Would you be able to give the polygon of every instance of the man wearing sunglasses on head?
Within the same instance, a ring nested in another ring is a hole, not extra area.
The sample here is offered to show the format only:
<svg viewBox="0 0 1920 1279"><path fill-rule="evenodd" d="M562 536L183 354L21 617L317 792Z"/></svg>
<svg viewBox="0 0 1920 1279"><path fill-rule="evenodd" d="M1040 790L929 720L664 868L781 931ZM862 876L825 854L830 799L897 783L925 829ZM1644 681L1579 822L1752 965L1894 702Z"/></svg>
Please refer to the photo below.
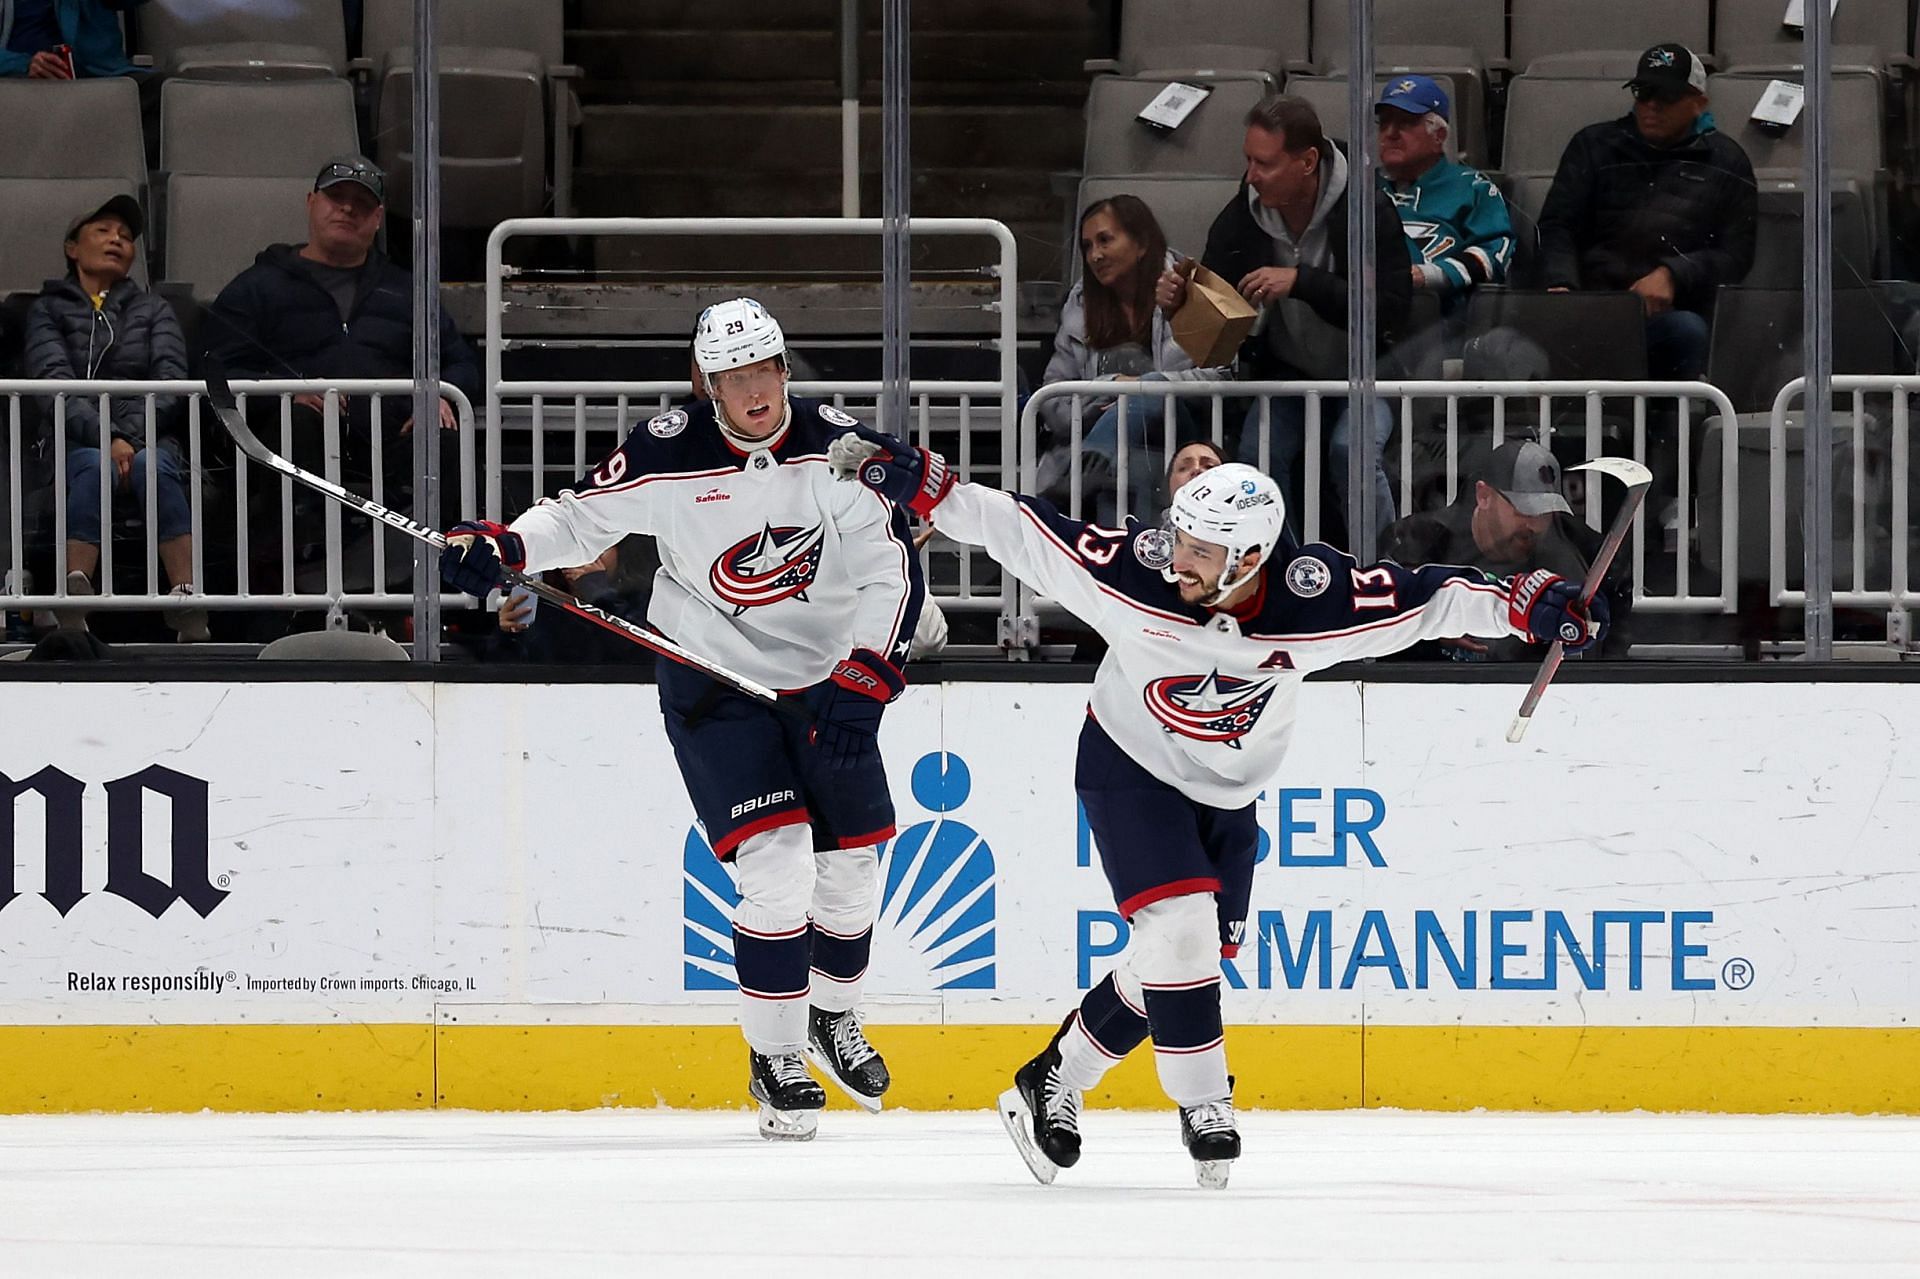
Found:
<svg viewBox="0 0 1920 1279"><path fill-rule="evenodd" d="M1646 313L1649 373L1656 379L1693 380L1705 374L1709 314L1716 287L1743 279L1753 264L1758 199L1751 162L1737 142L1717 129L1706 92L1706 70L1691 50L1671 42L1646 49L1626 86L1634 100L1629 114L1581 129L1567 145L1538 222L1547 283L1553 289L1627 289L1640 296Z"/></svg>

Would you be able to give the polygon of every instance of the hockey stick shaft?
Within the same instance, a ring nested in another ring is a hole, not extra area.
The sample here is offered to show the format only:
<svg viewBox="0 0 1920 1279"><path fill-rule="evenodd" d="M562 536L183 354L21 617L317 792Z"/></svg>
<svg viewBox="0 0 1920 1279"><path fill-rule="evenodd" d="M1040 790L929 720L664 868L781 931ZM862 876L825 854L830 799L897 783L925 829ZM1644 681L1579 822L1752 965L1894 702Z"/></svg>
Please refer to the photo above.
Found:
<svg viewBox="0 0 1920 1279"><path fill-rule="evenodd" d="M257 463L278 472L342 504L443 552L449 548L444 534L294 464L259 440L240 412L233 394L220 370L208 368L205 379L209 403L220 422L242 452ZM524 588L537 597L665 657L699 671L745 695L788 713L798 711L774 690L731 671L665 638L547 584L543 579L502 565L499 570L505 583Z"/></svg>
<svg viewBox="0 0 1920 1279"><path fill-rule="evenodd" d="M1628 484L1627 494L1587 572L1581 591L1582 604L1590 603L1599 589L1644 501L1653 476L1644 466L1630 460L1609 458L1587 463L1574 469L1592 470L1614 475ZM1541 699L1564 659L1564 644L1556 638L1543 660L1508 731L1507 741L1514 744L1521 740Z"/></svg>

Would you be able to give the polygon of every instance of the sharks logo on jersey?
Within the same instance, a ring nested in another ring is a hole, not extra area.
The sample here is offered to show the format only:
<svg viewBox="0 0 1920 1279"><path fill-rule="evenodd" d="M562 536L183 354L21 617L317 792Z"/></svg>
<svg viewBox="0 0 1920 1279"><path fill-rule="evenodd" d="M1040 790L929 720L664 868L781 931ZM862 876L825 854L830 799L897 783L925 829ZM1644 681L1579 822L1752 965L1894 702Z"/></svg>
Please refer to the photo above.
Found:
<svg viewBox="0 0 1920 1279"><path fill-rule="evenodd" d="M805 528L769 525L723 551L710 567L709 582L716 596L734 606L736 617L750 608L773 604L793 597L805 602L805 592L817 579L823 546L824 524Z"/></svg>
<svg viewBox="0 0 1920 1279"><path fill-rule="evenodd" d="M1275 691L1272 680L1254 681L1223 675L1216 669L1204 675L1179 675L1160 678L1147 684L1143 692L1146 707L1168 732L1201 742L1216 743L1240 750L1240 741L1256 724Z"/></svg>
<svg viewBox="0 0 1920 1279"><path fill-rule="evenodd" d="M1402 225L1405 236L1417 249L1421 262L1433 262L1445 257L1459 247L1460 241L1450 228L1436 221L1402 216ZM1393 197L1396 204L1402 204L1402 197L1397 194Z"/></svg>

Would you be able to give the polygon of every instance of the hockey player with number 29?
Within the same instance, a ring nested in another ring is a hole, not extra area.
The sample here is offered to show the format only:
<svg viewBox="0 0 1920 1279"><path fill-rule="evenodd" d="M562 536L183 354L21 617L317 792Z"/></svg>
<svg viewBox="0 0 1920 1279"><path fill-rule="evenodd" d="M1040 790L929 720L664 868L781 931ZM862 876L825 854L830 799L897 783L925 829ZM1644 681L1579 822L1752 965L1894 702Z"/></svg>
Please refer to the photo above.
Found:
<svg viewBox="0 0 1920 1279"><path fill-rule="evenodd" d="M1044 1184L1078 1161L1080 1096L1150 1036L1160 1082L1179 1109L1182 1136L1202 1186L1223 1187L1240 1147L1223 1034L1219 958L1235 954L1246 921L1257 846L1255 794L1273 783L1292 735L1298 689L1307 673L1346 660L1388 654L1426 639L1466 636L1558 638L1574 651L1598 641L1608 621L1604 595L1584 609L1578 584L1541 570L1501 582L1473 569L1439 566L1410 570L1388 561L1366 567L1331 545L1283 546L1284 504L1275 482L1251 466L1230 463L1206 470L1175 492L1165 526L1102 527L1064 517L1045 501L954 481L941 457L863 427L835 441L830 452L836 473L889 496L957 541L981 546L999 563L1095 628L1107 642L1079 739L1075 785L1131 941L1115 969L1090 990L1040 1054L1020 1068L1001 1100L1002 1119L1031 1172Z"/></svg>
<svg viewBox="0 0 1920 1279"><path fill-rule="evenodd" d="M763 685L794 694L810 714L781 714L684 665L662 662L656 674L666 730L696 813L716 856L733 859L740 898L732 926L742 1028L749 1045L750 1092L761 1103L760 1130L769 1139L811 1139L825 1096L803 1059L810 1055L860 1106L877 1111L891 1078L857 1017L877 904L877 844L894 835L894 815L876 739L883 708L905 687L902 669L925 592L905 516L878 493L834 482L825 454L830 441L858 423L831 405L787 396L788 366L782 329L758 302L742 298L707 308L693 338L696 370L712 400L663 413L635 430L601 466L570 489L538 502L510 525L467 523L450 530L442 575L453 588L481 596L499 581L500 563L528 572L589 562L630 532L656 535L662 563L647 614L650 625L701 656Z"/></svg>

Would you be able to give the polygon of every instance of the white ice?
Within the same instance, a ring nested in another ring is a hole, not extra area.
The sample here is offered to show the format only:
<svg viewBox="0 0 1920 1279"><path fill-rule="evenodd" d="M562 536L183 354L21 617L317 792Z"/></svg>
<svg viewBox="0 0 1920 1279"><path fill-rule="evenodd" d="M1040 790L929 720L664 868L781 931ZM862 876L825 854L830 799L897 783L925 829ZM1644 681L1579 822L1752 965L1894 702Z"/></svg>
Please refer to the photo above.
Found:
<svg viewBox="0 0 1920 1279"><path fill-rule="evenodd" d="M344 1115L7 1117L0 1120L0 1273L9 1276L313 1276L850 1275L858 1279L954 1274L1267 1276L1277 1274L1468 1275L1507 1274L1920 1274L1920 1120L1903 1118L1429 1114L1378 1112L1243 1114L1246 1152L1225 1192L1197 1189L1169 1113L1093 1112L1086 1117L1086 1158L1050 1188L1033 1183L991 1114L826 1114L815 1143L768 1145L755 1135L752 1115L628 1110L572 1114L417 1113Z"/></svg>

